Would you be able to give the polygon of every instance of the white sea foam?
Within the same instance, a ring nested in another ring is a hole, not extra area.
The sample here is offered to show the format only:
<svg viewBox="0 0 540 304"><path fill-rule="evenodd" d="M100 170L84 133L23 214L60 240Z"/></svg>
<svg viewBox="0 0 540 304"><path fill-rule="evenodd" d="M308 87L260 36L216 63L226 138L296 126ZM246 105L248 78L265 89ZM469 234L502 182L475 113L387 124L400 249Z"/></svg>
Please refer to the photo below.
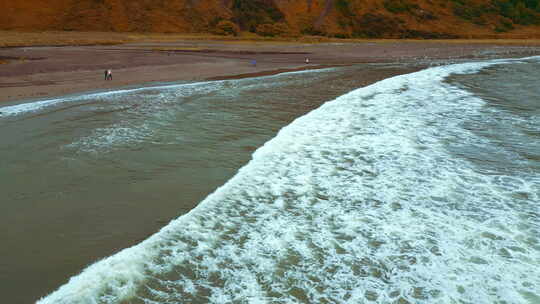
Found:
<svg viewBox="0 0 540 304"><path fill-rule="evenodd" d="M50 99L32 102L9 106L0 107L0 117L14 116L32 112L37 112L52 106L55 106L70 102L75 102L83 100L110 98L119 95L137 93L150 90L169 90L188 89L194 86L205 86L211 82L197 82L199 83L179 84L137 88L131 89L122 89L110 91L93 93L89 94Z"/></svg>
<svg viewBox="0 0 540 304"><path fill-rule="evenodd" d="M74 96L70 96L36 101L9 106L0 107L0 118L5 117L10 117L30 113L38 112L53 106L58 106L67 103L77 102L94 99L103 99L128 94L140 93L146 91L151 91L155 90L172 92L171 91L180 92L184 90L191 90L197 87L205 87L218 85L222 85L225 81L206 81L204 82L199 82L183 84L173 84L153 86L142 87L130 89L120 89ZM326 69L305 70L281 73L273 75L257 77L251 79L263 79L283 76L284 75L292 75L306 73L318 73L331 71L335 68L324 68Z"/></svg>
<svg viewBox="0 0 540 304"><path fill-rule="evenodd" d="M177 105L176 111L180 111L184 102L192 97L203 96L217 93L222 94L226 93L230 99L234 100L241 91L253 89L278 87L285 82L294 81L288 78L299 79L296 75L302 72L316 75L323 72L332 72L332 68L325 69L283 73L275 75L230 81L217 81L180 85L144 88L118 92L107 95L98 94L88 95L83 98L90 100L97 98L103 99L104 103L94 103L91 110L97 112L113 112L118 114L116 122L106 126L87 130L88 134L83 135L71 143L67 144L64 148L75 150L78 152L103 153L119 148L133 147L144 142L151 142L156 130L160 128L165 128L175 124L174 111L170 108ZM257 81L263 79L276 78L271 81ZM118 102L114 101L118 97Z"/></svg>
<svg viewBox="0 0 540 304"><path fill-rule="evenodd" d="M416 73L390 78L347 94L296 120L254 153L253 159L230 180L189 213L175 220L147 240L92 265L38 303L119 303L123 301L149 303L299 303L392 303L398 301L412 303L538 303L540 296L540 249L538 209L540 178L536 175L525 178L517 176L481 175L468 160L451 156L445 147L446 142L473 142L482 140L459 125L466 116L475 115L484 102L468 93L443 82L448 75L470 73L502 61L493 61L433 68ZM515 189L528 193L518 209L513 206Z"/></svg>

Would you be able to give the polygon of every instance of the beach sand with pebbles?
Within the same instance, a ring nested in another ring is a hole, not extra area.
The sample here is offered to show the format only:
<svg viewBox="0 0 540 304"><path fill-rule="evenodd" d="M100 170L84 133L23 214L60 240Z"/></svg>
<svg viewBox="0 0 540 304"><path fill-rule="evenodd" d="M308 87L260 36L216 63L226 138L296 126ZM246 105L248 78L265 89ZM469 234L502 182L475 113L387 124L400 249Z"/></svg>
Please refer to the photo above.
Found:
<svg viewBox="0 0 540 304"><path fill-rule="evenodd" d="M13 44L22 46L0 48L0 59L4 62L0 66L0 102L33 99L40 99L87 91L108 90L119 87L144 85L149 83L162 82L214 80L259 76L291 71L359 63L389 62L408 63L421 67L437 64L443 64L465 59L540 55L540 41L519 40L514 41L462 40L435 41L361 40L337 42L333 40L316 43L299 41L197 40L191 38L165 41L137 41L117 45L45 46L41 40L36 47L31 43L26 47L23 43ZM378 80L381 76L374 73L359 81L365 84ZM113 81L104 81L103 72L107 69L113 69ZM304 63L306 58L310 59L309 64ZM254 67L253 60L257 63Z"/></svg>

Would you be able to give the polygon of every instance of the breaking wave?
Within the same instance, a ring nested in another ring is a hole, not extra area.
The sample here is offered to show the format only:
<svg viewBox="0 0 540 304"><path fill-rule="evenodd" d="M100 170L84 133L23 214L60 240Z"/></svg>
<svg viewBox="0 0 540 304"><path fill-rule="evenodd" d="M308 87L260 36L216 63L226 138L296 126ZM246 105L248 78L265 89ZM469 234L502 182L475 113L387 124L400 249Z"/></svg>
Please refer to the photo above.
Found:
<svg viewBox="0 0 540 304"><path fill-rule="evenodd" d="M171 222L159 232L141 243L95 263L38 303L209 303L488 303L537 303L540 299L540 218L538 209L540 178L537 172L522 172L514 175L486 174L467 159L452 154L447 145L485 144L483 138L462 126L463 120L476 115L485 101L444 81L449 75L473 73L503 60L432 68L411 74L394 77L344 95L297 119L253 154L252 160L224 185L208 197L189 213Z"/></svg>

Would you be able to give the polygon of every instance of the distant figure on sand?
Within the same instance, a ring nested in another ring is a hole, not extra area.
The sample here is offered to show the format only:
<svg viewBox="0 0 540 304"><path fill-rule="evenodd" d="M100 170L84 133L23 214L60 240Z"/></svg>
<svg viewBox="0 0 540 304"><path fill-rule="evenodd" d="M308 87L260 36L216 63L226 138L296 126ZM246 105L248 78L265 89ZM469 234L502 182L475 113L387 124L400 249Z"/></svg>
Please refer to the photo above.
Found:
<svg viewBox="0 0 540 304"><path fill-rule="evenodd" d="M306 58L305 61L306 64L309 64L309 58Z"/></svg>
<svg viewBox="0 0 540 304"><path fill-rule="evenodd" d="M253 67L256 67L257 62L255 61L257 60L252 60L251 63Z"/></svg>
<svg viewBox="0 0 540 304"><path fill-rule="evenodd" d="M107 80L108 76L108 70L105 70L104 73L104 80Z"/></svg>
<svg viewBox="0 0 540 304"><path fill-rule="evenodd" d="M111 71L110 69L106 71L106 80L112 80L112 69Z"/></svg>

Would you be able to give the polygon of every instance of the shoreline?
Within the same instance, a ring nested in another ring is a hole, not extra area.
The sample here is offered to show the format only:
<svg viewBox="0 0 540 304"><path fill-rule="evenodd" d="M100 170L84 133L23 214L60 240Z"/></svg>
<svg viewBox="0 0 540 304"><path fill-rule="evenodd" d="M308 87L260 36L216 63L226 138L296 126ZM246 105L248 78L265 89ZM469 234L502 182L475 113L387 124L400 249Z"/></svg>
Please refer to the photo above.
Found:
<svg viewBox="0 0 540 304"><path fill-rule="evenodd" d="M106 93L113 93L117 91L125 91L144 89L151 89L155 88L179 85L185 83L178 83L174 81L169 82L145 82L119 86L115 86L105 89L101 89L82 91L74 91L66 94L54 96L55 95L41 97L11 100L0 102L0 108L3 106L10 106L22 104L68 98L76 96L81 96ZM221 81L228 80L233 80L271 76L277 75L285 73L306 71L317 70L340 67L351 66L349 65L314 65L310 66L293 68L285 68L274 70L269 70L252 73L239 74L211 77L194 81L189 81L185 84L191 84L201 82Z"/></svg>
<svg viewBox="0 0 540 304"><path fill-rule="evenodd" d="M211 81L230 80L261 77L276 75L284 73L305 71L316 70L331 68L349 66L352 64L348 65L318 65L308 66L296 68L285 68L281 69L264 71L252 73L239 74L222 76L211 77L204 80Z"/></svg>
<svg viewBox="0 0 540 304"><path fill-rule="evenodd" d="M420 67L435 64L446 64L469 59L489 59L540 55L540 46L525 43L512 45L445 42L437 41L375 41L336 43L289 43L269 42L233 43L215 40L179 40L168 42L151 42L104 46L69 46L0 48L0 58L8 58L0 67L0 104L13 103L57 97L94 91L103 91L130 86L144 86L151 83L167 82L224 80L266 76L287 72L371 63L407 64ZM104 81L102 72L107 69L113 69L113 81ZM256 67L251 64L252 60L257 62ZM304 63L306 58L310 60L309 64Z"/></svg>

